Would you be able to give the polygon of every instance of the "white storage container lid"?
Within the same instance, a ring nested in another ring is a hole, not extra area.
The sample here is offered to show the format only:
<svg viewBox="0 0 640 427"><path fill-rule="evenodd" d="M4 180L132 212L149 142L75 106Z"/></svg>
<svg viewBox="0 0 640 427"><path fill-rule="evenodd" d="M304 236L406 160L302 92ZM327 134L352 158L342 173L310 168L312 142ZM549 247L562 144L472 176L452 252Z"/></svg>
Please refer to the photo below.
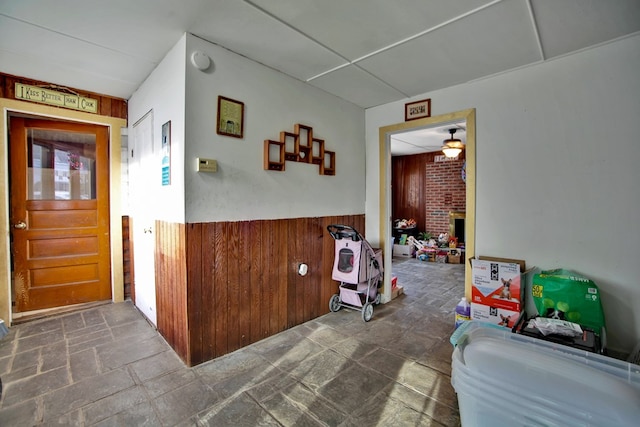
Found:
<svg viewBox="0 0 640 427"><path fill-rule="evenodd" d="M479 322L466 322L451 338L456 346L452 356L452 384L458 394L462 425L563 425L593 425L622 426L635 425L640 419L640 366L607 357L513 333L503 328L498 329Z"/></svg>

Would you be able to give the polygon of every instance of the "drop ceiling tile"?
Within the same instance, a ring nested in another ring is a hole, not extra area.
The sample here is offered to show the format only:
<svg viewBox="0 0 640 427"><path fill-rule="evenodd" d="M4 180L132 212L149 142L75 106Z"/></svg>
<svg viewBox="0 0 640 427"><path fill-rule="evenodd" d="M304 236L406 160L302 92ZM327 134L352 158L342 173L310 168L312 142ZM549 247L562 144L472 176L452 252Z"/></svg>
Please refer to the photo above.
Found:
<svg viewBox="0 0 640 427"><path fill-rule="evenodd" d="M393 1L385 0L280 0L275 2L270 0L246 0L262 9L351 61L424 31L491 2L490 0L457 0L453 2L449 0L397 0Z"/></svg>
<svg viewBox="0 0 640 427"><path fill-rule="evenodd" d="M111 0L107 1L59 0L52 2L40 0L21 0L0 2L0 13L56 33L92 43L97 46L144 58L158 63L187 30L189 25L198 14L200 8L207 3L206 0L182 0L178 3L174 0Z"/></svg>
<svg viewBox="0 0 640 427"><path fill-rule="evenodd" d="M217 3L215 7L203 9L189 31L197 36L220 45L234 52L304 81L328 70L344 65L347 61L261 11L245 3L234 0Z"/></svg>
<svg viewBox="0 0 640 427"><path fill-rule="evenodd" d="M340 69L320 77L308 83L355 104L363 108L367 108L383 104L405 98L406 95L390 87L371 76L364 71L355 66L351 65Z"/></svg>
<svg viewBox="0 0 640 427"><path fill-rule="evenodd" d="M96 87L105 87L110 88L101 93L127 98L131 92L123 88L137 87L157 64L144 59L96 46L92 44L19 21L0 16L0 49L4 58L13 58L3 62L2 71L20 75L31 78L64 84L91 91L97 91ZM78 74L78 82L87 79L87 86L81 86L69 77ZM50 78L53 73L66 77L62 80ZM12 34L21 34L20 38L11 37Z"/></svg>
<svg viewBox="0 0 640 427"><path fill-rule="evenodd" d="M543 48L545 58L550 58L604 42L629 34L640 31L640 0L567 0L550 2L546 0L532 0L532 5Z"/></svg>
<svg viewBox="0 0 640 427"><path fill-rule="evenodd" d="M358 62L366 70L410 96L450 86L542 60L531 18L525 0L502 2L413 40Z"/></svg>
<svg viewBox="0 0 640 427"><path fill-rule="evenodd" d="M133 92L139 87L139 81L124 81L111 76L97 76L93 73L68 67L64 64L49 62L46 68L42 66L42 61L32 55L26 56L18 52L7 51L0 48L0 64L4 64L0 70L5 73L42 81L53 82L57 85L69 87L96 93L109 95L117 98L128 99Z"/></svg>

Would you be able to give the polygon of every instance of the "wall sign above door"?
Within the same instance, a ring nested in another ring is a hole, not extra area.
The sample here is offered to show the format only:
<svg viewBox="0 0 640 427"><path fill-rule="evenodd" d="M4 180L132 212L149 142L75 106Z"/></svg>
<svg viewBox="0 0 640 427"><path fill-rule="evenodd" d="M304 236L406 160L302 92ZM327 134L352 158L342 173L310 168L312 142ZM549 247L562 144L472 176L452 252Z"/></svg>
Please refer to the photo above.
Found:
<svg viewBox="0 0 640 427"><path fill-rule="evenodd" d="M432 116L431 115L431 98L405 104L405 121L413 120Z"/></svg>
<svg viewBox="0 0 640 427"><path fill-rule="evenodd" d="M28 85L20 83L15 83L15 98L17 99L73 109L85 112L97 113L98 109L98 100L74 94L66 93L36 86Z"/></svg>

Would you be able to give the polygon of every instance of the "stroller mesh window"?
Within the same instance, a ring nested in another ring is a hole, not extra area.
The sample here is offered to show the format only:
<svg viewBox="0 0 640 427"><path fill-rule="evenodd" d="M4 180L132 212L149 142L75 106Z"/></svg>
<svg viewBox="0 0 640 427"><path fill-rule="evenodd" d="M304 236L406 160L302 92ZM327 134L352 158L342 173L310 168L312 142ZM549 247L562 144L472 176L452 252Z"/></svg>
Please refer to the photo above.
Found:
<svg viewBox="0 0 640 427"><path fill-rule="evenodd" d="M348 273L352 271L354 267L354 253L351 249L347 248L343 248L339 250L338 269L341 272Z"/></svg>

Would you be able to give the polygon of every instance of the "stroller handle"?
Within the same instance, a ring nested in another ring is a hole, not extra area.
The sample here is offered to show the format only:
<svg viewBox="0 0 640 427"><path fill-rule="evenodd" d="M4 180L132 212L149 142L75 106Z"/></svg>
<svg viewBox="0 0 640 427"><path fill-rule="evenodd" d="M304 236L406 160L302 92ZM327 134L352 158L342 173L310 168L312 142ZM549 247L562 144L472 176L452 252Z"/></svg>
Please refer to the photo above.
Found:
<svg viewBox="0 0 640 427"><path fill-rule="evenodd" d="M334 239L339 240L343 238L348 238L354 241L359 241L364 239L357 230L352 227L347 225L336 224L332 224L327 226L327 230Z"/></svg>

